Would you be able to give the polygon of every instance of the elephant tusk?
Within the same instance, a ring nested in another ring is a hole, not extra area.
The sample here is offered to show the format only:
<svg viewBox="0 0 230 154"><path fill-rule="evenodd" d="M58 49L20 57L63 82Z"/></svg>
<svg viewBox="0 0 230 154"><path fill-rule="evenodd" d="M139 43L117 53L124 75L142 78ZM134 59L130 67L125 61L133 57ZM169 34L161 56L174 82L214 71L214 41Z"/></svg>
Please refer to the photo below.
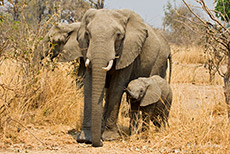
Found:
<svg viewBox="0 0 230 154"><path fill-rule="evenodd" d="M102 67L103 70L108 71L112 68L113 62L113 60L110 60L108 66L106 67Z"/></svg>
<svg viewBox="0 0 230 154"><path fill-rule="evenodd" d="M86 58L85 67L88 67L90 62L90 61L91 60L87 59Z"/></svg>

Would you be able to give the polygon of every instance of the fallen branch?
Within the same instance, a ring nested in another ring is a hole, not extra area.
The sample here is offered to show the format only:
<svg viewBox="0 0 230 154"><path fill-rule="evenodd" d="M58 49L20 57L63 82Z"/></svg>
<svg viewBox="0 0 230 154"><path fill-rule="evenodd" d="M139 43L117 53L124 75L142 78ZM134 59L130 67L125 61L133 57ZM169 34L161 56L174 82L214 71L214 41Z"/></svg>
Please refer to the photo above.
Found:
<svg viewBox="0 0 230 154"><path fill-rule="evenodd" d="M21 123L18 121L14 119L12 119L9 115L9 118L8 119L13 121L17 123L30 133L36 140L42 144L42 145L47 146L47 144L43 142L37 137L27 128Z"/></svg>

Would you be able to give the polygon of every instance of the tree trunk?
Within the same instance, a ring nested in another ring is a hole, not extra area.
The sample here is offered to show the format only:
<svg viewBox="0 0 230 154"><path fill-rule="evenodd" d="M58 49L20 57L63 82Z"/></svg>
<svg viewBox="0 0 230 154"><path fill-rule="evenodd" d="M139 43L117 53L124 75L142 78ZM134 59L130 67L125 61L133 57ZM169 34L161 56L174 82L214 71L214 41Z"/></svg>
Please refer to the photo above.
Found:
<svg viewBox="0 0 230 154"><path fill-rule="evenodd" d="M225 77L224 80L224 85L225 83L224 88L225 99L227 106L228 117L230 120L230 81L229 77Z"/></svg>
<svg viewBox="0 0 230 154"><path fill-rule="evenodd" d="M224 77L224 89L225 99L227 106L228 117L230 120L230 56L229 54L228 59L227 71Z"/></svg>

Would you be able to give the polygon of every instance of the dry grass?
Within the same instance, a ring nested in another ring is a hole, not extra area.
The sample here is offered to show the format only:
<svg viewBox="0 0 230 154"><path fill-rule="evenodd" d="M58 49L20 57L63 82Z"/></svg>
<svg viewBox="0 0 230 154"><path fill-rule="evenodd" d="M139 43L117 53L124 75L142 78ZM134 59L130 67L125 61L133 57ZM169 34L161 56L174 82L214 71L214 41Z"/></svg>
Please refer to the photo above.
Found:
<svg viewBox="0 0 230 154"><path fill-rule="evenodd" d="M205 68L206 66L206 58L203 52L205 50L200 47L196 47L198 46L187 48L189 47L183 47L173 46L172 44L172 58L173 60L172 83L189 83L201 85L209 85L210 83L209 78L209 73L207 68ZM216 85L223 85L223 79L216 73L215 77L212 83L210 84Z"/></svg>
<svg viewBox="0 0 230 154"><path fill-rule="evenodd" d="M62 123L63 124L67 124L72 126L79 127L81 126L81 122L83 110L83 96L82 89L81 89L77 91L74 77L72 77L66 73L74 69L71 67L67 66L59 66L59 69L55 69L55 71L48 71L50 72L43 71L41 74L42 99L44 99L42 104L39 108L39 112L37 115L38 120L44 119L44 116L47 121L48 121L54 124L56 123L58 124Z"/></svg>
<svg viewBox="0 0 230 154"><path fill-rule="evenodd" d="M230 126L226 113L226 107L224 101L223 91L221 86L215 86L211 85L205 86L198 86L190 84L173 84L172 87L174 95L172 107L170 113L169 122L170 125L171 126L156 132L155 127L152 126L149 132L134 136L128 137L125 133L123 136L127 142L130 147L135 147L137 152L139 150L146 152L150 152L175 153L230 153L230 131L229 133ZM124 118L120 113L119 125L121 130L126 133L127 131L129 118ZM126 102L122 102L122 110L127 110L128 106Z"/></svg>
<svg viewBox="0 0 230 154"><path fill-rule="evenodd" d="M169 119L170 127L165 130L156 131L153 125L150 131L133 137L129 137L124 134L122 142L129 148L135 147L136 151L141 150L144 152L154 152L159 151L163 153L230 153L230 126L227 117L222 87L223 83L222 79L217 75L214 84L210 84L208 74L203 66L205 60L203 56L199 56L201 52L200 48L189 49L173 47L173 72L172 76L173 102ZM0 87L0 106L5 105L6 110L1 109L0 136L2 138L0 146L22 142L19 136L20 130L24 129L21 125L10 119L11 117L26 126L30 125L55 127L64 124L74 128L80 129L81 125L83 110L83 98L82 89L76 91L74 77L66 74L74 68L70 64L61 65L53 71L42 70L40 74L34 77L38 80L33 86L29 84L29 76L25 76L21 70L21 65L17 62L8 60L4 60L0 65L0 84L5 85ZM129 108L124 96L121 107L119 118L119 127L122 132L127 134L127 129L129 124L128 112Z"/></svg>
<svg viewBox="0 0 230 154"><path fill-rule="evenodd" d="M170 128L157 134L157 136L153 135L153 138L158 146L159 147L166 147L169 149L173 148L183 152L200 153L206 153L204 152L213 153L213 152L222 153L228 149L230 141L229 134L229 130L230 126L227 119L224 102L222 93L223 93L220 87L206 86L208 87L199 87L188 85L173 85L174 96L173 103L170 115Z"/></svg>
<svg viewBox="0 0 230 154"><path fill-rule="evenodd" d="M23 128L17 122L10 120L12 119L16 120L21 123L25 125L29 124L42 125L47 125L66 124L70 126L75 127L80 129L82 121L83 105L83 96L82 89L76 91L75 79L68 74L73 68L71 65L59 66L59 69L56 69L53 71L42 70L40 74L34 77L39 82L34 82L35 85L32 86L30 82L33 78L27 78L23 72L21 66L17 62L8 60L4 60L0 66L1 73L0 80L0 105L1 109L0 112L1 116L0 121L0 129L3 130L0 134L3 137L8 138L12 138L12 136L17 136L17 130Z"/></svg>
<svg viewBox="0 0 230 154"><path fill-rule="evenodd" d="M208 84L217 85L223 85L223 81L222 77L220 77L216 72L215 77L212 83L210 83L209 78L209 74L207 69L205 69L203 65L191 64L186 64L175 63L174 65L173 63L172 78L172 82L173 84L180 83L190 83L200 85L210 85Z"/></svg>
<svg viewBox="0 0 230 154"><path fill-rule="evenodd" d="M204 53L204 49L198 46L194 46L190 47L184 46L185 47L179 46L171 45L172 54L173 56L173 60L175 63L188 64L205 64L207 61Z"/></svg>

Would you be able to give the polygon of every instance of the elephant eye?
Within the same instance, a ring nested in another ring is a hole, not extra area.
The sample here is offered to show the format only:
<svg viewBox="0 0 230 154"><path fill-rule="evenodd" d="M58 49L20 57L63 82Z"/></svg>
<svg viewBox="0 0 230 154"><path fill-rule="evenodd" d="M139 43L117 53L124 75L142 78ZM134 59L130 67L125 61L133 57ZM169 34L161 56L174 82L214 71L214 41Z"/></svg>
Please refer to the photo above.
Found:
<svg viewBox="0 0 230 154"><path fill-rule="evenodd" d="M142 90L141 88L140 93L143 93L143 89Z"/></svg>
<svg viewBox="0 0 230 154"><path fill-rule="evenodd" d="M116 37L115 46L115 50L116 52L119 51L120 48L122 44L122 40L123 36L121 32L119 31L117 32L116 33Z"/></svg>
<svg viewBox="0 0 230 154"><path fill-rule="evenodd" d="M89 42L90 34L87 30L85 33L85 37L87 44L88 46L89 44Z"/></svg>
<svg viewBox="0 0 230 154"><path fill-rule="evenodd" d="M89 32L86 31L85 34L85 38L89 38Z"/></svg>
<svg viewBox="0 0 230 154"><path fill-rule="evenodd" d="M119 31L117 34L117 38L120 38L121 37L121 33Z"/></svg>
<svg viewBox="0 0 230 154"><path fill-rule="evenodd" d="M117 36L117 40L121 40L122 39L122 35L121 32L117 32L116 34Z"/></svg>

